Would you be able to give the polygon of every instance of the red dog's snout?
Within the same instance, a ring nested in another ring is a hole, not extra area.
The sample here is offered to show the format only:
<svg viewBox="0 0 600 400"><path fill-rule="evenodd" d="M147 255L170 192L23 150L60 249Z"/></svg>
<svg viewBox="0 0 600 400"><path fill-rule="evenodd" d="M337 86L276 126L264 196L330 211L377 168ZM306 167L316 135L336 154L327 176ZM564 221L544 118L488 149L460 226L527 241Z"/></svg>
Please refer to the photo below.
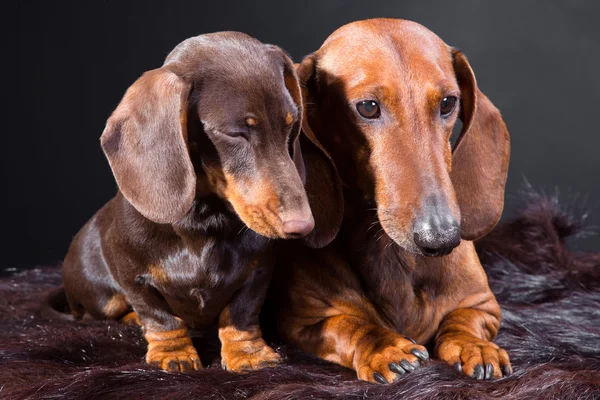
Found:
<svg viewBox="0 0 600 400"><path fill-rule="evenodd" d="M452 250L460 244L460 227L458 222L450 210L446 205L433 200L425 209L425 213L416 219L413 230L413 238L415 243L421 252L427 256L441 256L449 254Z"/></svg>

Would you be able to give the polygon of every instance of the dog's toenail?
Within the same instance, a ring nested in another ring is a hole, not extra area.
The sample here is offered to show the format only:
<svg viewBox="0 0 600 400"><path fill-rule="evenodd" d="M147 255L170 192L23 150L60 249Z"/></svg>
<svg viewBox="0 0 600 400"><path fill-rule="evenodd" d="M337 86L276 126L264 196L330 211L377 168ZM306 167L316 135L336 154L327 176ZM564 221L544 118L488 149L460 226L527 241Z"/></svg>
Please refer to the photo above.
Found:
<svg viewBox="0 0 600 400"><path fill-rule="evenodd" d="M388 384L388 381L386 380L384 376L377 372L373 374L374 380L381 384Z"/></svg>

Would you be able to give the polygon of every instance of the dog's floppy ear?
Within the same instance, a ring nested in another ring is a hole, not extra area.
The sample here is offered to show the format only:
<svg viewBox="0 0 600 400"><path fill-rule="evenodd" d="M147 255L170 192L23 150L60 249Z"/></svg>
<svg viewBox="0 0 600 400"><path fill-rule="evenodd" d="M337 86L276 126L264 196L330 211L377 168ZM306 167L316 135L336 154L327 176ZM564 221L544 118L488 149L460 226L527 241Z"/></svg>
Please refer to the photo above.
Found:
<svg viewBox="0 0 600 400"><path fill-rule="evenodd" d="M316 90L316 58L314 54L306 57L296 68L300 85L303 108L301 133L299 139L302 165L305 171L306 181L305 185L310 205L315 221L315 230L304 239L305 243L311 247L318 248L323 247L331 242L337 234L342 222L344 211L343 195L340 178L333 160L318 140L309 124L307 116L309 111L308 105L312 103L309 91Z"/></svg>
<svg viewBox="0 0 600 400"><path fill-rule="evenodd" d="M297 124L294 128L290 147L291 155L305 187L311 209L315 222L315 229L308 235L302 239L309 247L318 248L324 247L332 241L338 233L343 217L343 202L341 185L337 170L331 158L322 146L308 125L307 118L307 102L308 90L307 86L311 84L314 78L314 67L313 56L308 56L296 69L290 59L281 49L277 48L281 53L284 59L284 78L286 87L297 106L299 113Z"/></svg>
<svg viewBox="0 0 600 400"><path fill-rule="evenodd" d="M106 127L101 137L101 145L110 165L120 190L126 199L146 218L159 223L173 223L182 218L190 209L195 196L196 177L187 146L186 118L190 85L182 80L179 76L163 67L145 73L128 89L122 100L107 122Z"/></svg>
<svg viewBox="0 0 600 400"><path fill-rule="evenodd" d="M507 129L499 111L478 88L474 74L466 58L460 51L452 49L452 53L455 73L461 92L461 108L460 117L463 123L462 131L454 147L451 176L461 212L461 238L468 240L474 240L487 234L496 224L500 218L504 203L504 190L507 177L510 152L510 139Z"/></svg>
<svg viewBox="0 0 600 400"><path fill-rule="evenodd" d="M303 183L306 184L306 172L300 146L300 134L304 105L303 105L301 89L297 74L292 61L289 57L280 47L273 45L268 45L270 49L276 53L282 60L283 64L283 74L285 86L289 94L297 108L299 117L295 120L291 130L292 134L290 140L290 147L289 151Z"/></svg>

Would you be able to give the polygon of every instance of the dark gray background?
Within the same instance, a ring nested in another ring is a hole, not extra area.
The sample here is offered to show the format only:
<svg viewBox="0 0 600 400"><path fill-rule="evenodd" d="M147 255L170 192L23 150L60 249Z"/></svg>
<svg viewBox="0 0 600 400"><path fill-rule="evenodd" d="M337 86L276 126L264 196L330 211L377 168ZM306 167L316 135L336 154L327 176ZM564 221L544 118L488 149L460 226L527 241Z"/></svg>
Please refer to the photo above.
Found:
<svg viewBox="0 0 600 400"><path fill-rule="evenodd" d="M2 244L3 268L53 263L63 258L72 236L99 207L116 193L116 186L98 141L106 120L129 85L145 70L157 68L174 45L192 35L221 30L239 30L286 49L296 60L316 49L331 32L346 22L373 17L393 17L416 20L431 29L450 44L463 50L468 56L482 89L502 111L512 137L513 150L507 194L507 215L518 203L518 193L525 176L534 187L552 191L559 188L564 199L588 196L587 209L591 209L590 224L600 226L600 132L598 127L600 40L600 1L349 1L333 0L311 1L118 1L24 1L2 6L4 38L3 67L4 98L1 166L3 223ZM577 249L600 250L598 236L576 242Z"/></svg>

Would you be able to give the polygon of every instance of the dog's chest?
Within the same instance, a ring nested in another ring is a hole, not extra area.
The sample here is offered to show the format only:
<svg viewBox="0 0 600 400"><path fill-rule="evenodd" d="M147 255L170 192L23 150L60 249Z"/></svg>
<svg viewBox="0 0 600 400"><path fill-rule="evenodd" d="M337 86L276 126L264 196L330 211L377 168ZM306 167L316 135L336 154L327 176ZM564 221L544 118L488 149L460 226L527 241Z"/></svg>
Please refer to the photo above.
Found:
<svg viewBox="0 0 600 400"><path fill-rule="evenodd" d="M388 323L390 328L408 336L420 343L426 342L433 336L441 321L448 311L455 307L456 301L448 289L452 287L453 275L451 271L444 270L439 266L433 267L416 264L408 266L404 263L394 262L395 257L386 257L377 260L379 265L372 269L378 272L370 277L365 277L371 294L370 296L376 308Z"/></svg>
<svg viewBox="0 0 600 400"><path fill-rule="evenodd" d="M211 324L231 299L234 293L246 284L250 275L258 268L269 268L265 260L268 249L267 240L248 230L236 229L235 233L231 230L220 234L208 234L206 230L190 229L180 232L173 246L162 254L158 263L148 265L148 283L158 290L175 314L186 321L191 326L201 326Z"/></svg>
<svg viewBox="0 0 600 400"><path fill-rule="evenodd" d="M182 293L181 289L201 288L206 289L236 285L238 281L243 281L247 271L250 257L242 257L234 251L230 251L213 239L205 239L199 249L191 248L184 246L163 258L158 266L150 266L150 271L158 287L174 296Z"/></svg>

